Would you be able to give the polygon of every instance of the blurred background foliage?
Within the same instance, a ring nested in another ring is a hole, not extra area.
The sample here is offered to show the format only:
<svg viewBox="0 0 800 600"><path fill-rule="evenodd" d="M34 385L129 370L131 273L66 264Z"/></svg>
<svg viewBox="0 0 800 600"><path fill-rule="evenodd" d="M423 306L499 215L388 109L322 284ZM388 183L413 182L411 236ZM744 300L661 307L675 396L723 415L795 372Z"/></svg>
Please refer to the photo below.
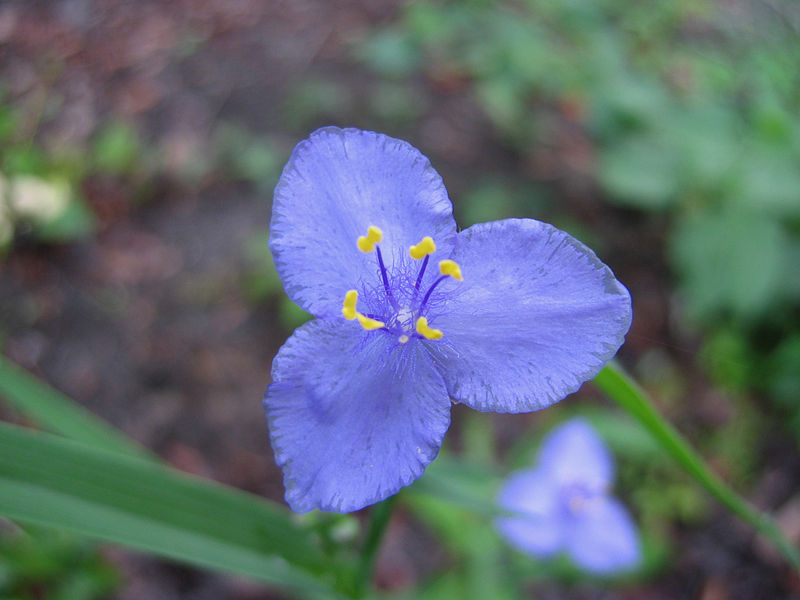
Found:
<svg viewBox="0 0 800 600"><path fill-rule="evenodd" d="M109 562L100 555L95 545L67 534L44 528L26 527L25 530L4 525L0 542L0 597L27 600L42 598L57 600L94 600L107 597L119 587L119 575Z"/></svg>
<svg viewBox="0 0 800 600"><path fill-rule="evenodd" d="M112 74L145 71L145 60L161 61L154 78L175 96L179 108L169 112L138 89L144 109L99 105L84 133L68 143L51 134L69 107L70 57L41 38L30 62L38 84L20 88L13 69L28 21L45 17L104 31L102 25L76 8L92 2L9 3L0 15L0 252L10 266L0 266L4 289L12 289L13 259L37 253L64 266L63 248L89 249L121 220L157 211L164 198L250 197L262 219L243 235L220 234L232 248L221 268L210 257L188 258L162 281L177 281L173 298L209 312L223 305L252 340L262 338L267 356L307 315L285 298L267 250L268 198L293 145L317 127L330 124L376 129L412 141L444 175L460 225L513 216L541 218L566 229L595 248L633 292L636 322L621 357L674 421L734 486L760 496L769 509L790 504L800 431L800 52L800 6L789 0L664 0L642 3L620 0L391 1L370 12L365 3L348 4L346 17L321 26L323 6L257 8L271 3L221 4L184 2L171 11L149 5L142 17L161 16L164 39L141 36L142 51ZM457 418L457 429L442 458L460 454L478 466L455 484L490 497L501 474L528 465L545 430L577 410L593 422L619 459L618 487L642 526L646 555L639 582L703 559L684 550L681 533L714 520L711 504L637 426L601 403L590 390L585 403L571 401L527 420ZM452 567L433 574L420 589L418 598L464 597L465 590L483 590L481 597L514 597L507 574L546 590L553 583L582 585L583 578L567 564L537 564L502 547L486 520L412 491L403 498L410 517L442 538L432 563ZM116 584L92 550L58 534L0 529L0 596L92 598L109 594ZM48 372L19 349L20 330L41 326L27 299L22 310L3 305L0 348L26 366ZM159 393L171 380L227 372L194 349L201 375L192 364L171 376L162 365L139 368ZM116 284L93 300L103 313L124 320L139 288ZM172 130L170 118L199 110L183 93L198 90L211 98L203 126ZM352 539L352 520L317 516L319 530ZM180 449L167 459L187 470L211 470L197 455ZM54 578L82 592L31 593L31 579L46 587ZM384 566L382 585L390 590L405 585L401 567ZM233 482L279 497L275 471L267 491L252 484L262 473ZM218 91L208 82L229 72L246 81ZM777 471L788 483L772 492L764 481ZM280 64L294 34L298 60ZM253 34L274 43L259 54L252 50ZM231 310L231 290L255 323ZM800 526L787 510L786 531L800 533ZM213 265L210 274L196 274L197 261ZM180 434L191 425L159 424ZM212 75L191 77L204 64ZM102 71L98 86L114 79ZM280 84L261 87L259 77ZM258 391L245 401L258 405ZM75 582L57 574L75 572ZM774 566L768 553L757 559ZM101 15L118 17L108 6Z"/></svg>

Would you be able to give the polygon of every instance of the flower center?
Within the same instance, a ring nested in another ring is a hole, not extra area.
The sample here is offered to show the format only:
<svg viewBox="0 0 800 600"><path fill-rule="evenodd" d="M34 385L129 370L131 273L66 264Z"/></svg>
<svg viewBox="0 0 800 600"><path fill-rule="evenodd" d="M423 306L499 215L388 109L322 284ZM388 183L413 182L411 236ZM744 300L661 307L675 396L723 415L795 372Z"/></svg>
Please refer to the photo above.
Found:
<svg viewBox="0 0 800 600"><path fill-rule="evenodd" d="M398 343L405 344L413 338L436 340L443 338L443 332L429 325L427 313L434 293L442 282L450 278L463 281L460 267L455 261L448 259L440 261L438 265L441 276L436 279L424 293L420 289L429 261L429 256L437 250L432 237L426 236L417 244L410 247L409 254L414 261L422 261L415 277L391 277L387 269L378 243L384 238L381 229L375 226L369 226L366 236L360 236L357 240L357 246L360 251L366 253L375 252L380 275L380 283L376 289L382 298L378 308L371 306L372 312L362 313L357 310L358 290L352 289L347 292L343 303L342 314L347 320L357 320L366 331L379 330L396 335Z"/></svg>
<svg viewBox="0 0 800 600"><path fill-rule="evenodd" d="M564 504L568 512L574 515L585 512L592 509L596 505L597 501L603 494L596 490L590 490L587 486L579 484L571 484L562 489L562 496Z"/></svg>

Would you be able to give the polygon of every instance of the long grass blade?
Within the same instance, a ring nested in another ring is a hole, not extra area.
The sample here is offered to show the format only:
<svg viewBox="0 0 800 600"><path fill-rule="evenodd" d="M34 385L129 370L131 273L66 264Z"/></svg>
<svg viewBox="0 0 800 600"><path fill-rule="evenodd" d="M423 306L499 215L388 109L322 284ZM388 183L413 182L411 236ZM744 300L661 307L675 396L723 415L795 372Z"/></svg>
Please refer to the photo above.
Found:
<svg viewBox="0 0 800 600"><path fill-rule="evenodd" d="M705 462L673 427L658 414L643 390L615 364L611 363L604 368L595 379L594 383L613 400L642 424L659 443L663 449L715 498L722 504L769 539L793 567L800 573L800 552L782 533L770 516L757 510L731 488L707 466Z"/></svg>
<svg viewBox="0 0 800 600"><path fill-rule="evenodd" d="M99 450L55 436L0 422L0 516L27 522L58 527L196 565L232 572L291 587L313 597L337 597L322 576L328 569L312 535L293 523L288 512L277 505L238 490L192 477L148 461Z"/></svg>

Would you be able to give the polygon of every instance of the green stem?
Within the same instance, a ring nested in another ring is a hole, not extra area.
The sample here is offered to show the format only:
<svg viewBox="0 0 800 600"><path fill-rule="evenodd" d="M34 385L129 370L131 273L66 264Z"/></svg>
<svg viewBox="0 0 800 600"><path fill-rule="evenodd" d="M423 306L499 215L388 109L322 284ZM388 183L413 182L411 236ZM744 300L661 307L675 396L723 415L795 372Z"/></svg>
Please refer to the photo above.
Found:
<svg viewBox="0 0 800 600"><path fill-rule="evenodd" d="M360 561L357 567L354 584L355 598L363 598L367 587L371 580L379 546L388 524L397 498L395 495L376 505L371 510L368 531L361 554Z"/></svg>
<svg viewBox="0 0 800 600"><path fill-rule="evenodd" d="M783 534L770 516L757 510L733 490L709 468L703 460L671 425L659 416L643 390L615 364L611 363L600 372L594 382L599 388L642 424L670 455L677 462L705 487L708 492L722 504L772 541L784 558L800 573L800 552Z"/></svg>

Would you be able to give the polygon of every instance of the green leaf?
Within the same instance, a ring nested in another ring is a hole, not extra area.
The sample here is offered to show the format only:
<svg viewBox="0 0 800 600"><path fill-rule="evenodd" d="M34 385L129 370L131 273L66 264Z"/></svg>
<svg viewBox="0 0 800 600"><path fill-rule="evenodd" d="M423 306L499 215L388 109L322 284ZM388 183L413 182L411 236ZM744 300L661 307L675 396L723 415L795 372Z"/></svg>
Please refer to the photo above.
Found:
<svg viewBox="0 0 800 600"><path fill-rule="evenodd" d="M679 186L679 162L676 150L656 135L631 137L627 141L603 150L599 166L599 178L612 200L621 204L643 209L655 210L667 208L673 204L676 199Z"/></svg>
<svg viewBox="0 0 800 600"><path fill-rule="evenodd" d="M0 424L0 515L25 522L58 527L196 565L240 574L293 588L316 597L338 597L317 575L323 572L322 554L309 533L292 523L287 512L276 505L232 488L191 477L147 461L97 450L68 440L6 424Z"/></svg>
<svg viewBox="0 0 800 600"><path fill-rule="evenodd" d="M787 218L796 218L800 216L800 173L798 169L797 158L792 156L779 146L775 148L758 148L747 154L741 162L740 175L740 186L734 198L742 208Z"/></svg>
<svg viewBox="0 0 800 600"><path fill-rule="evenodd" d="M669 245L673 259L683 277L683 286L690 303L690 311L700 317L713 317L723 310L732 311L736 316L749 317L761 313L782 297L782 289L785 284L785 262L789 248L785 233L774 219L757 212L727 210L696 215L678 224Z"/></svg>
<svg viewBox="0 0 800 600"><path fill-rule="evenodd" d="M37 424L72 439L103 450L138 456L142 458L155 458L152 454L96 416L53 388L32 376L4 357L0 356L0 395L25 416Z"/></svg>
<svg viewBox="0 0 800 600"><path fill-rule="evenodd" d="M451 600L455 598L467 598L467 583L464 579L463 572L450 569L439 573L430 581L419 587L415 594L411 597L415 600Z"/></svg>
<svg viewBox="0 0 800 600"><path fill-rule="evenodd" d="M334 122L343 114L351 114L354 109L354 90L341 80L332 81L325 79L309 76L290 89L283 104L281 118L292 130L305 130L321 123ZM278 167L288 158L284 156Z"/></svg>
<svg viewBox="0 0 800 600"><path fill-rule="evenodd" d="M35 225L35 235L43 241L56 242L68 241L86 237L94 231L95 223L94 214L84 200L78 196L73 196L64 211L52 220Z"/></svg>
<svg viewBox="0 0 800 600"><path fill-rule="evenodd" d="M454 556L456 564L452 566L451 570L458 572L464 588L457 598L481 598L503 599L515 597L506 570L502 543L491 520L465 506L455 506L448 501L433 495L415 494L404 494L410 508L420 520L433 530ZM475 490L476 498L486 494ZM425 593L423 597L437 597Z"/></svg>
<svg viewBox="0 0 800 600"><path fill-rule="evenodd" d="M124 175L133 169L141 153L140 141L134 128L126 122L118 121L107 124L94 140L93 157L95 168L100 172L115 175Z"/></svg>
<svg viewBox="0 0 800 600"><path fill-rule="evenodd" d="M427 97L423 91L409 86L407 82L400 83L392 81L384 81L374 85L370 91L369 98L370 114L385 121L395 124L407 124L414 123L426 111L428 104Z"/></svg>
<svg viewBox="0 0 800 600"><path fill-rule="evenodd" d="M800 368L800 334L796 333L782 342L770 355L766 364L766 377L763 378L764 384L775 402L785 411L786 419L786 424L798 439L800 442Z"/></svg>
<svg viewBox="0 0 800 600"><path fill-rule="evenodd" d="M298 327L312 318L312 316L286 297L282 297L280 301L278 319L282 326L286 329L290 331Z"/></svg>
<svg viewBox="0 0 800 600"><path fill-rule="evenodd" d="M47 171L47 167L48 161L42 152L38 147L30 145L12 146L4 150L3 157L3 169L7 175L17 175L22 174L41 175Z"/></svg>
<svg viewBox="0 0 800 600"><path fill-rule="evenodd" d="M253 235L246 239L243 248L244 260L246 264L242 282L243 289L248 299L253 302L260 302L271 295L282 291L282 285L274 264L273 258L269 249L269 234L265 231Z"/></svg>
<svg viewBox="0 0 800 600"><path fill-rule="evenodd" d="M6 526L0 530L0 598L28 599L34 588L38 596L50 600L99 600L113 596L120 583L120 574L101 553L96 545L61 530L31 526L20 528Z"/></svg>
<svg viewBox="0 0 800 600"><path fill-rule="evenodd" d="M488 78L476 85L476 96L492 120L507 134L511 137L518 140L513 133L521 131L528 132L532 121L520 118L528 113L524 100L524 94L519 82L513 79L498 76L492 78Z"/></svg>
<svg viewBox="0 0 800 600"><path fill-rule="evenodd" d="M421 60L418 49L414 45L406 33L400 30L385 29L364 41L359 50L360 58L370 69L384 76L401 78L409 76L417 69Z"/></svg>
<svg viewBox="0 0 800 600"><path fill-rule="evenodd" d="M592 124L595 132L609 140L619 139L620 132L642 130L655 127L663 121L666 112L672 110L668 96L660 83L654 80L640 77L634 77L623 71L614 77L601 77L597 83L597 89L593 99ZM595 63L602 59L602 53L593 57ZM617 57L617 53L612 51L612 63ZM610 72L613 68L605 70Z"/></svg>
<svg viewBox="0 0 800 600"><path fill-rule="evenodd" d="M781 532L774 522L767 514L759 512L721 480L694 451L680 434L658 414L643 391L637 386L635 382L612 363L606 366L595 378L594 383L605 393L645 427L666 452L715 498L723 505L772 541L785 559L800 573L800 552Z"/></svg>
<svg viewBox="0 0 800 600"><path fill-rule="evenodd" d="M0 141L6 141L16 133L19 122L19 113L10 106L0 106Z"/></svg>
<svg viewBox="0 0 800 600"><path fill-rule="evenodd" d="M406 495L418 495L429 496L463 509L472 514L490 518L506 514L494 503L494 496L500 483L499 477L486 468L475 464L458 461L441 453L436 461L427 467L426 473L407 490Z"/></svg>
<svg viewBox="0 0 800 600"><path fill-rule="evenodd" d="M692 187L699 186L716 190L723 186L735 168L737 158L741 153L741 125L736 113L724 106L687 108L675 113L673 117L663 121L664 133L680 151L682 170L687 184ZM718 194L712 192L712 197Z"/></svg>

